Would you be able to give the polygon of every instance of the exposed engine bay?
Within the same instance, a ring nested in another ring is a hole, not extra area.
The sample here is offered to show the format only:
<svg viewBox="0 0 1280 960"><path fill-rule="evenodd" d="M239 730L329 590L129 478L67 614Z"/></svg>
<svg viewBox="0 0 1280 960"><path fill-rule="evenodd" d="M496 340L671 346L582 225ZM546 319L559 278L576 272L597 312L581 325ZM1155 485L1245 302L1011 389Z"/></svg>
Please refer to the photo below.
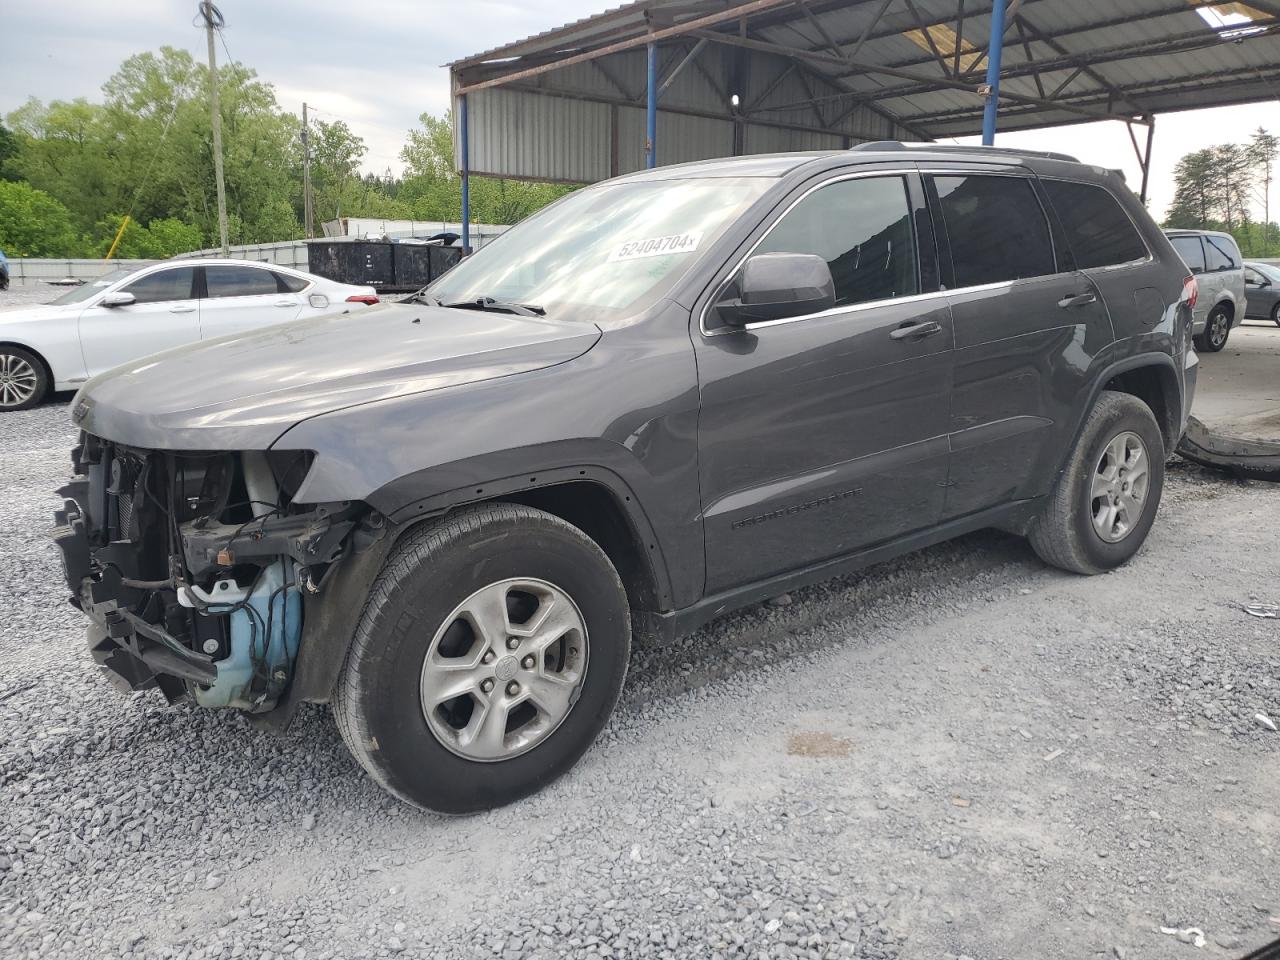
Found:
<svg viewBox="0 0 1280 960"><path fill-rule="evenodd" d="M199 453L137 450L83 434L72 455L76 478L60 490L66 506L56 514L55 541L60 548L73 604L91 617L90 644L94 659L118 685L130 690L158 687L171 702L189 696L205 707L231 707L258 714L273 709L292 680L304 627L304 594L319 594L339 562L384 534L383 518L363 503L296 504L292 500L313 459L308 452Z"/></svg>

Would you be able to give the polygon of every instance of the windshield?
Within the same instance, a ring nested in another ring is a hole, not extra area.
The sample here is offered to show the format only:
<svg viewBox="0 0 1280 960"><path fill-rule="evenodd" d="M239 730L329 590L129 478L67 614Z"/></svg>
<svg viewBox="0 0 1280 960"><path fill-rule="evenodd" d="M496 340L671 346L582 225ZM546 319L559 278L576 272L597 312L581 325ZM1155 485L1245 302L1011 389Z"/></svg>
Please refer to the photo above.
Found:
<svg viewBox="0 0 1280 960"><path fill-rule="evenodd" d="M76 303L84 301L100 293L107 287L130 275L134 271L122 268L118 268L96 279L71 288L50 303L57 305L63 305Z"/></svg>
<svg viewBox="0 0 1280 960"><path fill-rule="evenodd" d="M591 322L610 312L641 309L658 300L696 260L697 251L708 248L741 212L776 182L771 177L656 180L617 183L582 189L516 226L462 262L429 287L428 294L445 304L473 301L485 297L509 303L541 307L548 318Z"/></svg>

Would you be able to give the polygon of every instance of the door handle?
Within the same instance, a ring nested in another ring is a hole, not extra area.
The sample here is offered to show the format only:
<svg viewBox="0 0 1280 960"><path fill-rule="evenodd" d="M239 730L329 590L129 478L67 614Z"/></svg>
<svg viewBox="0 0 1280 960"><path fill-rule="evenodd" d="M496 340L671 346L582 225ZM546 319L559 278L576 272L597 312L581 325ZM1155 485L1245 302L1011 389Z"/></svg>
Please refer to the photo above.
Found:
<svg viewBox="0 0 1280 960"><path fill-rule="evenodd" d="M171 307L169 312L174 313L189 313L195 311L195 306L174 306L176 307Z"/></svg>
<svg viewBox="0 0 1280 960"><path fill-rule="evenodd" d="M275 303L275 307L293 307L298 305L295 301L283 300Z"/></svg>
<svg viewBox="0 0 1280 960"><path fill-rule="evenodd" d="M1069 296L1058 301L1058 307L1066 309L1091 304L1096 302L1097 298L1095 294L1091 292L1087 292Z"/></svg>
<svg viewBox="0 0 1280 960"><path fill-rule="evenodd" d="M927 321L903 324L890 332L891 339L898 340L912 340L921 339L942 332L942 327L937 321Z"/></svg>

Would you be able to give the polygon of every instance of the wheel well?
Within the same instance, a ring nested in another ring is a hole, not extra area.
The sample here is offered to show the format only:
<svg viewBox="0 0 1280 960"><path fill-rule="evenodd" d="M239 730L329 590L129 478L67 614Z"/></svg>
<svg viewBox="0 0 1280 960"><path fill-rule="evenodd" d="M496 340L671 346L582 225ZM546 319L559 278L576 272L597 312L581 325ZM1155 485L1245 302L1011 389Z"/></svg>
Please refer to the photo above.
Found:
<svg viewBox="0 0 1280 960"><path fill-rule="evenodd" d="M1230 300L1223 300L1215 304L1215 309L1221 309L1227 314L1229 321L1234 319L1235 306Z"/></svg>
<svg viewBox="0 0 1280 960"><path fill-rule="evenodd" d="M1180 414L1177 381L1173 371L1162 365L1153 364L1128 370L1114 376L1104 385L1103 389L1131 394L1144 402L1152 411L1161 429L1165 444L1166 453L1171 454L1179 438Z"/></svg>
<svg viewBox="0 0 1280 960"><path fill-rule="evenodd" d="M632 610L657 611L669 608L670 602L660 589L655 572L656 544L644 542L614 493L602 484L590 481L574 481L530 490L501 497L503 501L528 505L555 515L579 528L600 546L614 565L626 589Z"/></svg>
<svg viewBox="0 0 1280 960"><path fill-rule="evenodd" d="M32 355L41 365L45 373L48 380L48 389L51 393L54 388L54 376L48 361L35 349L25 344L11 341L0 341L0 348L7 347L12 347L20 349Z"/></svg>

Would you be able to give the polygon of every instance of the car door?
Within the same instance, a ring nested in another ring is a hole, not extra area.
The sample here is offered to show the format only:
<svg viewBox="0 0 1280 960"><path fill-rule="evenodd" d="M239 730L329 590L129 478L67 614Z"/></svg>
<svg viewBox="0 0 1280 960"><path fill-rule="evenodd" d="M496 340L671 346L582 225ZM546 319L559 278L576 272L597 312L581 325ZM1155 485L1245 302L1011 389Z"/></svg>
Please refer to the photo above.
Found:
<svg viewBox="0 0 1280 960"><path fill-rule="evenodd" d="M1280 287L1267 275L1260 270L1250 266L1245 266L1245 280L1247 304L1246 316L1258 319L1272 319L1277 303L1280 303Z"/></svg>
<svg viewBox="0 0 1280 960"><path fill-rule="evenodd" d="M1098 290L1088 277L1058 262L1048 220L1032 177L1021 170L972 168L927 175L927 194L935 211L943 279L948 287L955 334L954 380L950 428L951 455L944 518L955 518L1046 492L1035 486L1053 472L1045 466L1061 455L1058 426L1074 407L1092 355L1112 341L1110 324Z"/></svg>
<svg viewBox="0 0 1280 960"><path fill-rule="evenodd" d="M269 267L246 262L238 264L210 264L204 267L204 286L200 303L200 337L204 340L296 319L304 303L299 293L291 291Z"/></svg>
<svg viewBox="0 0 1280 960"><path fill-rule="evenodd" d="M126 362L199 339L199 317L195 286L196 269L191 265L181 265L152 271L111 292L131 294L135 300L131 304L112 307L101 306L101 296L82 311L78 321L80 342L87 375L91 377Z"/></svg>
<svg viewBox="0 0 1280 960"><path fill-rule="evenodd" d="M1171 243L1197 281L1197 301L1193 314L1194 332L1198 334L1203 331L1206 319L1211 306L1217 302L1222 286L1221 277L1206 273L1206 256L1201 237L1193 234L1173 235L1169 238Z"/></svg>
<svg viewBox="0 0 1280 960"><path fill-rule="evenodd" d="M707 569L707 590L711 593L819 563L938 523L948 462L946 437L951 380L952 328L945 297L938 293L931 227L914 171L841 176L806 189L751 248L750 253L782 252L816 254L828 261L836 289L836 307L817 314L732 328L721 325L713 302L693 333L700 386L699 464ZM715 302L732 297L739 260L719 287ZM919 248L930 254L922 266Z"/></svg>
<svg viewBox="0 0 1280 960"><path fill-rule="evenodd" d="M1241 256L1234 240L1229 237L1207 234L1202 236L1205 254L1205 277L1213 279L1213 289L1217 292L1210 304L1229 303L1233 317L1232 326L1238 325L1243 316L1244 301L1246 294ZM1200 296L1204 291L1204 287L1200 286Z"/></svg>

